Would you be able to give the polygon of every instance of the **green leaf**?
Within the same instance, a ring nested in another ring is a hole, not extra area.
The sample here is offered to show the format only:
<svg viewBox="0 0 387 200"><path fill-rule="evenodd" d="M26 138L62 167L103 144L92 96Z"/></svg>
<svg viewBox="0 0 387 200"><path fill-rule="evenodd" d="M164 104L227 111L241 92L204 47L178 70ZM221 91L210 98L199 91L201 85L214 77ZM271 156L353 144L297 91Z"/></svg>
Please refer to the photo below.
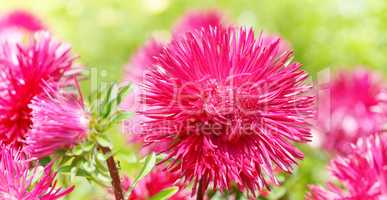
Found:
<svg viewBox="0 0 387 200"><path fill-rule="evenodd" d="M97 171L100 172L107 173L107 169L108 171L106 164L106 159L102 152L96 152L94 156L95 156L94 161L95 159L96 167Z"/></svg>
<svg viewBox="0 0 387 200"><path fill-rule="evenodd" d="M82 150L85 152L90 152L94 147L94 143L88 141L87 143L86 141L86 143L82 145Z"/></svg>
<svg viewBox="0 0 387 200"><path fill-rule="evenodd" d="M175 187L170 187L163 190L157 194L151 197L150 200L166 200L173 196L177 191L178 193L179 187L173 186Z"/></svg>
<svg viewBox="0 0 387 200"><path fill-rule="evenodd" d="M71 171L72 167L73 166L62 166L59 170L59 172L64 173L69 173Z"/></svg>
<svg viewBox="0 0 387 200"><path fill-rule="evenodd" d="M48 157L45 157L39 160L39 162L41 166L45 166L51 162L51 158L47 156Z"/></svg>
<svg viewBox="0 0 387 200"><path fill-rule="evenodd" d="M117 104L116 100L117 98L119 88L118 88L117 84L113 84L108 90L106 94L105 98L103 102L103 109L101 115L104 118L108 117L112 112L116 108Z"/></svg>
<svg viewBox="0 0 387 200"><path fill-rule="evenodd" d="M97 87L98 89L91 91L89 97L88 95L88 99L89 103L91 103L95 101L96 100L101 98L101 94L102 94L99 88L100 87Z"/></svg>
<svg viewBox="0 0 387 200"><path fill-rule="evenodd" d="M101 183L105 185L106 188L106 185L109 185L110 179L109 175L108 174L106 175L99 173L97 173L96 178L98 181L99 179L99 184L101 184Z"/></svg>
<svg viewBox="0 0 387 200"><path fill-rule="evenodd" d="M112 146L111 142L104 136L100 135L99 134L96 138L98 144L102 146L102 147L106 147L111 148Z"/></svg>
<svg viewBox="0 0 387 200"><path fill-rule="evenodd" d="M131 112L120 112L116 113L113 117L111 121L113 123L119 123L125 120L131 118L129 117L133 116L133 113Z"/></svg>
<svg viewBox="0 0 387 200"><path fill-rule="evenodd" d="M94 172L96 169L96 167L91 163L89 162L91 161L87 161L82 163L81 164L81 168L86 171L90 173Z"/></svg>
<svg viewBox="0 0 387 200"><path fill-rule="evenodd" d="M112 111L113 110L114 102L109 102L103 105L104 107L102 115L103 118L107 118Z"/></svg>
<svg viewBox="0 0 387 200"><path fill-rule="evenodd" d="M82 146L80 145L75 146L72 150L72 152L73 154L78 156L82 154L83 152Z"/></svg>
<svg viewBox="0 0 387 200"><path fill-rule="evenodd" d="M92 174L83 169L77 169L77 171L76 176L88 178L92 177Z"/></svg>
<svg viewBox="0 0 387 200"><path fill-rule="evenodd" d="M121 87L117 96L117 104L119 105L128 94L131 88L131 85L130 84L128 85Z"/></svg>
<svg viewBox="0 0 387 200"><path fill-rule="evenodd" d="M105 94L105 100L104 98L103 103L105 103L109 102L114 94L114 91L117 91L118 89L116 84L112 84L107 90Z"/></svg>
<svg viewBox="0 0 387 200"><path fill-rule="evenodd" d="M76 179L75 178L77 175L78 170L77 167L73 166L70 171L70 182L72 182Z"/></svg>
<svg viewBox="0 0 387 200"><path fill-rule="evenodd" d="M146 157L144 165L140 172L133 183L131 187L131 190L133 190L139 181L152 171L152 170L156 164L157 157L155 153L152 153Z"/></svg>
<svg viewBox="0 0 387 200"><path fill-rule="evenodd" d="M142 169L139 174L135 180L137 181L145 177L148 173L152 171L153 168L156 164L157 157L155 153L152 153L146 157L144 165Z"/></svg>
<svg viewBox="0 0 387 200"><path fill-rule="evenodd" d="M268 197L268 199L272 200L276 200L280 199L285 195L287 191L286 187L280 186L282 187L277 187L271 191Z"/></svg>
<svg viewBox="0 0 387 200"><path fill-rule="evenodd" d="M64 165L71 160L75 159L72 157L74 156L70 156L73 154L69 151L65 151L67 152L61 152L59 153L60 157L59 155L60 159L57 161L57 165L60 166Z"/></svg>

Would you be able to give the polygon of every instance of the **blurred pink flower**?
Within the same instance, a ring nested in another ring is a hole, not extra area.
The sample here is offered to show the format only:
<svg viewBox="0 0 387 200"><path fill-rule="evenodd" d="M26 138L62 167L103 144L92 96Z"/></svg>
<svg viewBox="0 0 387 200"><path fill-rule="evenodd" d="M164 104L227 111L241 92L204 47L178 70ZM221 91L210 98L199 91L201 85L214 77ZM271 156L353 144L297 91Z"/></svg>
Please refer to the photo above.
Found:
<svg viewBox="0 0 387 200"><path fill-rule="evenodd" d="M279 55L279 40L275 40L268 44L263 43L263 38L256 39L252 30L216 27L187 33L185 37L176 37L157 57L156 67L147 73L141 86L142 92L142 109L137 112L142 121L139 135L146 145L168 144L158 153L165 153L169 156L165 160L173 161L168 168L172 171L178 173L186 183L194 180L193 193L197 190L199 182L205 190L211 183L215 190L227 190L234 183L242 190L247 189L253 193L264 188L269 180L275 184L279 183L272 169L276 166L283 171L291 172L298 159L303 159L303 154L291 143L309 141L311 136L307 119L313 117L314 96L308 96L312 86L304 83L309 76L300 69L300 63L290 62L291 52Z"/></svg>
<svg viewBox="0 0 387 200"><path fill-rule="evenodd" d="M28 106L33 98L42 92L42 83L46 82L50 84L58 84L63 78L65 73L71 70L74 58L71 56L69 47L53 40L49 34L45 32L40 32L35 34L31 42L27 44L21 43L14 44L16 47L12 47L13 44L3 45L0 46L3 52L7 52L12 55L5 53L0 53L0 119L0 141L7 144L13 144L22 145L24 139L27 132L31 125L31 110ZM10 49L16 48L16 52Z"/></svg>
<svg viewBox="0 0 387 200"><path fill-rule="evenodd" d="M74 188L64 189L55 186L56 184L55 178L56 174L52 172L51 167L52 164L47 165L44 169L42 175L39 175L39 167L37 167L30 169L31 164L30 161L26 160L24 155L20 152L10 149L9 147L1 146L0 151L0 199L3 200L55 200L63 197L70 193Z"/></svg>
<svg viewBox="0 0 387 200"><path fill-rule="evenodd" d="M121 106L123 110L131 111L135 111L138 109L140 98L138 86L143 83L143 79L146 73L155 66L154 65L156 56L160 53L163 48L163 44L159 42L154 39L151 39L141 48L137 51L131 59L129 63L125 67L126 73L125 71L124 82L131 82L132 86L132 92L127 95ZM127 134L129 133L128 139L129 143L142 143L142 139L132 134L134 130L138 127L139 120L136 118L132 118L134 119L124 121L123 128ZM141 151L144 156L145 154L153 151L151 146Z"/></svg>
<svg viewBox="0 0 387 200"><path fill-rule="evenodd" d="M178 175L169 172L161 169L160 167L156 167L153 171L140 181L136 186L127 200L147 200L149 199L163 190L173 186L178 186L180 189L176 194L169 198L171 200L187 200L191 199L190 195L187 190L186 192L181 184L176 184L179 177ZM130 179L126 177L123 182L123 186L125 190L128 190L131 184Z"/></svg>
<svg viewBox="0 0 387 200"><path fill-rule="evenodd" d="M48 87L46 92L33 98L29 107L32 111L32 129L28 132L26 142L26 151L30 153L34 157L41 158L49 155L60 149L70 148L77 144L87 137L89 122L89 115L84 108L83 102L73 95L63 95L53 89Z"/></svg>
<svg viewBox="0 0 387 200"><path fill-rule="evenodd" d="M141 48L137 51L131 59L128 65L125 67L126 71L125 76L124 78L135 83L140 83L142 80L145 73L147 69L151 68L155 62L155 56L157 56L161 51L163 47L163 44L154 39L151 39Z"/></svg>
<svg viewBox="0 0 387 200"><path fill-rule="evenodd" d="M352 151L348 154L337 158L333 160L330 166L330 170L337 182L329 181L327 184L326 189L319 186L311 186L306 199L311 200L382 200L386 199L387 195L387 141L385 136L375 135L371 135L359 139L356 145L351 146Z"/></svg>
<svg viewBox="0 0 387 200"><path fill-rule="evenodd" d="M227 22L225 22L223 14L221 12L214 10L209 10L205 11L190 11L185 14L178 22L174 27L173 32L174 37L179 36L185 35L185 33L190 32L204 28L224 26L228 26L230 24ZM262 35L263 42L265 43L265 46L270 44L274 40L280 39L279 50L279 54L284 53L290 50L290 44L288 43L279 36L275 34L270 34L263 32Z"/></svg>
<svg viewBox="0 0 387 200"><path fill-rule="evenodd" d="M130 60L129 64L125 67L126 71L124 79L131 81L135 83L141 83L141 82L146 70L153 66L155 62L155 57L160 54L164 46L163 44L155 39L150 39L143 47L138 50ZM197 29L204 28L211 26L221 26L221 15L217 12L213 11L201 12L193 11L186 14L174 28L174 35L183 35L187 32L193 31Z"/></svg>
<svg viewBox="0 0 387 200"><path fill-rule="evenodd" d="M209 10L207 11L190 11L185 14L178 22L174 27L173 30L173 34L175 37L179 35L183 35L188 32L191 32L195 30L199 30L203 28L215 27L223 25L222 24L222 19L223 17L221 13L217 11L213 10Z"/></svg>
<svg viewBox="0 0 387 200"><path fill-rule="evenodd" d="M21 42L24 37L34 33L35 32L40 31L45 29L44 25L42 24L40 20L30 13L26 11L21 10L17 10L0 17L0 43L12 43Z"/></svg>
<svg viewBox="0 0 387 200"><path fill-rule="evenodd" d="M14 28L23 29L24 31L31 32L35 32L40 31L45 29L45 28L41 21L32 14L27 11L20 10L16 10L0 18L0 32L5 29Z"/></svg>
<svg viewBox="0 0 387 200"><path fill-rule="evenodd" d="M377 131L382 128L383 117L381 113L376 111L382 105L378 98L382 91L383 87L381 80L377 75L362 69L359 69L352 72L346 71L340 72L336 78L327 84L326 88L321 88L327 92L320 96L320 100L318 122L318 128L320 129L324 147L330 151L342 154L351 153L350 143L356 142L359 137L368 135Z"/></svg>

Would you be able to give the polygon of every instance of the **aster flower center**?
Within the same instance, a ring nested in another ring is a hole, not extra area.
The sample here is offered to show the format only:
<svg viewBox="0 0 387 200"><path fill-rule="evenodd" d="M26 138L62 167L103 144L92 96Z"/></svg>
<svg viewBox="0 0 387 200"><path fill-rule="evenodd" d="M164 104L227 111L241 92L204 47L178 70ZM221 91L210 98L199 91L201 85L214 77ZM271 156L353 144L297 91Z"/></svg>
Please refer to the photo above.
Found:
<svg viewBox="0 0 387 200"><path fill-rule="evenodd" d="M184 106L186 114L190 115L188 122L189 131L187 132L202 135L211 135L218 136L225 141L233 141L237 140L242 136L254 134L255 124L251 122L257 118L256 111L251 112L252 108L257 109L257 95L246 90L246 88L252 88L251 85L247 86L237 87L231 84L225 84L215 80L208 80L207 82L201 85L201 89L197 88L197 84L192 84L191 89L188 86L181 90L191 91L196 90L198 95L180 95L179 98L180 105ZM185 107L186 106L191 106L195 104L194 109Z"/></svg>

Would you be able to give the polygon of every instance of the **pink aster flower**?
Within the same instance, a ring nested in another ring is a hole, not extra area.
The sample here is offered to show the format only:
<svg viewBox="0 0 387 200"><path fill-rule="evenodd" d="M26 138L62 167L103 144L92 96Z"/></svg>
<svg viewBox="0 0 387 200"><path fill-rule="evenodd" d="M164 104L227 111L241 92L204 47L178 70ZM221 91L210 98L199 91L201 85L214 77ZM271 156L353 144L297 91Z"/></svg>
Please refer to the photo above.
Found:
<svg viewBox="0 0 387 200"><path fill-rule="evenodd" d="M189 200L191 199L189 194L182 186L177 183L179 176L176 174L163 170L159 167L157 167L149 174L138 183L135 188L132 192L128 199L129 200L147 200L149 199L163 190L176 185L181 189L175 194L168 199L172 200ZM123 184L124 189L128 190L131 183L130 179L126 178L124 179Z"/></svg>
<svg viewBox="0 0 387 200"><path fill-rule="evenodd" d="M387 142L386 137L378 135L371 135L359 139L356 145L351 146L351 153L337 158L333 160L330 166L330 170L332 174L337 181L335 182L331 181L327 183L326 189L319 186L311 186L307 198L311 200L366 200L384 200L387 196Z"/></svg>
<svg viewBox="0 0 387 200"><path fill-rule="evenodd" d="M51 171L51 164L47 165L43 170L42 175L38 173L41 167L37 167L30 169L31 164L30 161L26 160L24 155L20 152L1 146L0 153L0 199L3 200L55 200L63 197L70 193L74 188L63 189L56 186L55 178L56 174Z"/></svg>
<svg viewBox="0 0 387 200"><path fill-rule="evenodd" d="M129 64L125 67L126 71L124 79L125 81L129 81L137 85L141 84L146 71L153 67L155 63L155 57L159 55L165 45L155 39L151 39L141 48L136 52L129 62ZM179 23L177 23L174 29L174 35L184 35L184 33L198 29L207 27L212 26L219 26L221 23L221 16L218 12L212 11L203 12L191 11L184 16ZM123 104L123 108L127 110L131 110L135 109L136 104L138 100L136 94L137 91L135 87L134 95L130 95Z"/></svg>
<svg viewBox="0 0 387 200"><path fill-rule="evenodd" d="M278 167L282 171L291 172L298 159L303 159L303 153L293 146L293 142L308 142L311 136L307 119L313 117L314 96L310 95L311 86L305 83L308 75L300 69L300 63L290 62L291 52L280 55L278 50L279 40L266 45L261 38L255 38L253 30L215 27L189 32L183 37L175 37L157 58L156 67L146 74L142 86L142 108L137 112L142 121L142 129L138 132L146 145L155 145L166 142L167 146L158 152L167 154L166 160L172 161L168 167L171 171L178 173L186 183L193 181L194 193L200 184L204 190L211 184L215 190L227 190L234 183L242 190L246 189L253 193L268 186L268 181L278 184L273 168Z"/></svg>
<svg viewBox="0 0 387 200"><path fill-rule="evenodd" d="M326 85L326 92L320 96L320 104L318 120L318 126L321 132L324 147L330 151L342 154L351 152L350 144L355 142L359 138L370 134L380 130L383 125L383 113L376 110L382 110L382 105L379 100L378 96L382 93L383 87L381 80L377 75L362 69L359 69L352 72L346 71L340 72L337 77Z"/></svg>
<svg viewBox="0 0 387 200"><path fill-rule="evenodd" d="M209 10L207 11L191 11L185 14L178 22L173 29L173 34L175 37L179 35L184 35L185 33L204 28L222 26L227 26L228 23L225 23L223 14L215 10ZM290 50L290 44L284 40L279 36L275 34L269 34L264 32L262 35L263 42L267 45L271 43L271 42L280 38L279 51L280 53L284 53Z"/></svg>
<svg viewBox="0 0 387 200"><path fill-rule="evenodd" d="M19 145L22 144L26 134L31 125L31 110L28 106L33 98L42 92L43 82L51 84L58 84L63 78L65 73L69 72L72 68L73 58L70 53L70 48L58 42L54 41L48 33L44 32L40 32L33 35L35 36L29 44L15 43L17 51L9 50L13 44L2 45L3 51L11 55L4 57L5 54L0 54L0 109L0 141L7 144L15 143Z"/></svg>
<svg viewBox="0 0 387 200"><path fill-rule="evenodd" d="M4 16L0 17L0 41L1 43L7 41L8 43L11 42L20 42L25 35L26 37L26 34L31 34L38 31L44 30L45 28L41 21L29 12L20 10L16 10Z"/></svg>
<svg viewBox="0 0 387 200"><path fill-rule="evenodd" d="M191 11L185 14L180 20L174 27L173 30L173 34L174 36L183 35L187 32L189 32L193 31L197 29L205 28L209 28L210 26L214 27L222 25L222 15L218 12L214 10L210 10L208 11Z"/></svg>
<svg viewBox="0 0 387 200"><path fill-rule="evenodd" d="M135 83L140 83L147 69L151 68L155 62L155 58L161 51L163 47L163 44L154 39L151 39L141 48L137 51L131 59L129 63L125 68L126 69L125 80L131 81Z"/></svg>
<svg viewBox="0 0 387 200"><path fill-rule="evenodd" d="M131 82L133 91L127 96L121 106L125 110L131 111L135 111L139 108L137 108L139 100L138 92L139 92L138 86L143 82L143 78L147 71L152 68L155 62L155 58L161 51L164 45L156 40L152 39L141 48L137 51L131 59L129 63L125 67L126 72L124 78L124 82ZM123 123L123 127L125 131L131 133L137 126L138 119L131 120L127 120ZM141 138L131 135L129 137L129 143L142 143ZM148 150L144 150L145 153L150 152L152 148L148 148Z"/></svg>
<svg viewBox="0 0 387 200"><path fill-rule="evenodd" d="M155 57L160 54L162 50L164 45L160 42L155 39L151 39L141 48L137 51L131 59L129 63L126 67L126 73L124 78L135 83L139 83L141 82L146 70L153 66L155 62ZM221 25L221 16L218 12L214 11L200 12L195 11L191 11L184 16L180 21L180 22L175 25L174 30L174 35L184 35L184 33L196 30L202 28L206 28L210 26L217 26Z"/></svg>
<svg viewBox="0 0 387 200"><path fill-rule="evenodd" d="M5 29L12 28L19 28L29 32L36 32L45 29L45 28L41 21L32 14L26 11L20 10L16 10L0 18L0 31Z"/></svg>
<svg viewBox="0 0 387 200"><path fill-rule="evenodd" d="M84 108L83 102L73 95L63 95L58 92L50 88L48 88L46 93L33 98L29 107L32 111L32 127L28 134L26 141L26 150L32 155L30 156L41 158L49 155L55 152L56 150L70 148L81 142L87 135L89 124L89 115Z"/></svg>

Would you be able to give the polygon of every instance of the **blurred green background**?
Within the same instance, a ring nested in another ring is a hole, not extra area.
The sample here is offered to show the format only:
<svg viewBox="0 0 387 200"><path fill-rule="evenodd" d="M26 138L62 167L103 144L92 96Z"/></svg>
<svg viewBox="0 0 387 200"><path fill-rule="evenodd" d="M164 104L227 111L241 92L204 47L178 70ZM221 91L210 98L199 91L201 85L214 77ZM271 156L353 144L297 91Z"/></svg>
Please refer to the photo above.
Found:
<svg viewBox="0 0 387 200"><path fill-rule="evenodd" d="M318 71L327 68L351 67L360 65L370 67L383 73L387 73L387 0L327 0L323 1L309 0L283 0L279 1L267 0L225 0L219 1L211 0L207 1L201 0L192 1L174 0L131 0L127 1L117 0L0 0L0 12L5 13L14 9L26 9L39 16L42 20L56 36L72 45L75 53L80 56L79 62L86 66L106 70L106 80L120 80L123 71L123 67L132 53L146 41L152 35L168 38L171 27L187 10L198 9L216 9L222 12L229 21L242 25L253 26L257 32L261 30L282 35L294 48L296 59L303 63L305 69L315 77ZM303 147L306 152L306 158L299 169L286 185L286 189L280 188L276 189L272 199L302 199L308 183L320 182L324 177L321 172L325 165L326 156L320 152L309 147ZM87 184L83 182L69 199L108 199L106 194L99 193ZM115 141L120 149L125 143L121 137L116 137ZM131 166L122 161L124 170L131 171ZM133 156L130 148L123 151Z"/></svg>
<svg viewBox="0 0 387 200"><path fill-rule="evenodd" d="M296 58L304 64L306 69L312 73L327 67L363 65L386 71L387 61L387 11L387 1L381 0L327 0L323 1L307 0L283 0L279 1L265 0L245 0L219 1L211 0L207 1L199 0L194 1L176 0L132 0L126 1L116 0L0 0L0 11L5 11L16 8L24 8L30 10L41 18L57 36L68 42L74 47L74 51L80 55L82 64L107 69L109 79L118 79L122 71L122 67L127 61L129 56L153 34L157 34L168 37L171 27L186 10L214 8L223 12L230 21L243 25L249 25L254 26L256 31L266 31L280 34L291 43L295 50Z"/></svg>

